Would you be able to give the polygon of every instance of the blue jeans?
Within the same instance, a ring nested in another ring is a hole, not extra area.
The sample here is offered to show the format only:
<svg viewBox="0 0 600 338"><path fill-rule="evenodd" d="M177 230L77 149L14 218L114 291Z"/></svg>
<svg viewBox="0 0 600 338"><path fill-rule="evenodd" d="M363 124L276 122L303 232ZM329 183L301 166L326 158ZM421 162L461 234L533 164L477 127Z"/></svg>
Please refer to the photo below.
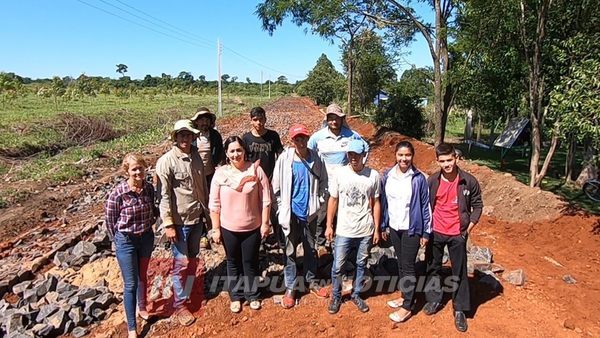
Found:
<svg viewBox="0 0 600 338"><path fill-rule="evenodd" d="M303 261L305 282L310 283L315 281L317 266L317 256L315 248L316 236L317 218L313 219L310 223L300 220L292 213L290 225L290 232L285 238L285 251L286 257L284 271L285 285L286 289L291 290L296 289L296 278L297 274L296 259L296 250L299 243L303 243L304 257Z"/></svg>
<svg viewBox="0 0 600 338"><path fill-rule="evenodd" d="M139 235L130 235L126 233L116 232L114 236L114 240L116 249L116 256L121 272L124 283L123 298L127 321L128 330L132 331L136 329L136 293L137 295L137 304L140 309L145 310L146 306L147 274L148 264L153 250L154 238L154 234L151 230Z"/></svg>
<svg viewBox="0 0 600 338"><path fill-rule="evenodd" d="M176 226L177 241L171 245L172 251L174 258L172 274L174 294L174 302L173 306L175 310L181 309L186 301L190 297L195 278L198 265L198 256L200 249L200 240L202 236L204 228L204 224L200 223L199 224L191 225Z"/></svg>
<svg viewBox="0 0 600 338"><path fill-rule="evenodd" d="M352 298L358 297L361 290L367 258L369 253L369 247L373 236L369 236L357 238L349 238L336 235L334 243L334 262L332 268L332 280L333 288L332 293L334 299L341 299L341 290L343 277L342 268L346 260L348 255L353 249L357 249L356 266L356 274L353 285Z"/></svg>

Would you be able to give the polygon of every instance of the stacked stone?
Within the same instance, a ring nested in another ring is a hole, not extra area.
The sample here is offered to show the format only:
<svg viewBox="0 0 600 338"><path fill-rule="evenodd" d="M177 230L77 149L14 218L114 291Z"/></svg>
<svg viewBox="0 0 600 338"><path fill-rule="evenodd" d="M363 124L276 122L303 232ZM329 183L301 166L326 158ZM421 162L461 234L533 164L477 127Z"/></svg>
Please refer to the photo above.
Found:
<svg viewBox="0 0 600 338"><path fill-rule="evenodd" d="M87 327L94 322L104 319L115 310L119 300L108 288L106 281L103 279L92 287L84 287L80 288L71 284L65 280L59 280L56 276L51 275L41 280L22 282L13 286L13 293L20 298L14 306L0 299L0 336L13 337L45 337L71 334L77 338L88 333Z"/></svg>

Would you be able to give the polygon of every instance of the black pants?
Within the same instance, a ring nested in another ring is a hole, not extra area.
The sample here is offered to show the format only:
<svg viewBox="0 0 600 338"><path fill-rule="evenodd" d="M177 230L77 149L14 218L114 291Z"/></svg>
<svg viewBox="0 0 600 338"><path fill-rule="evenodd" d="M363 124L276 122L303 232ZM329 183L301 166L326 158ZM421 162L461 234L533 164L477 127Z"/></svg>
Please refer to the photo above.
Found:
<svg viewBox="0 0 600 338"><path fill-rule="evenodd" d="M258 299L259 295L259 291L257 285L257 276L259 268L259 248L261 239L260 232L260 228L247 232L233 232L221 227L221 231L226 254L227 278L226 288L229 292L231 301L237 301L244 299L249 301Z"/></svg>
<svg viewBox="0 0 600 338"><path fill-rule="evenodd" d="M396 254L399 271L399 285L404 299L402 307L410 312L414 299L416 285L415 262L420 245L420 237L416 235L409 236L408 230L398 230L390 229L390 238Z"/></svg>
<svg viewBox="0 0 600 338"><path fill-rule="evenodd" d="M427 302L441 302L443 295L443 289L452 291L453 306L455 311L470 311L470 297L467 272L467 260L466 239L463 235L449 236L434 232L427 248L428 265L427 269L428 273L428 279L426 285L426 298ZM449 256L452 267L452 280L447 279L441 284L439 272L441 268L445 245L448 245Z"/></svg>

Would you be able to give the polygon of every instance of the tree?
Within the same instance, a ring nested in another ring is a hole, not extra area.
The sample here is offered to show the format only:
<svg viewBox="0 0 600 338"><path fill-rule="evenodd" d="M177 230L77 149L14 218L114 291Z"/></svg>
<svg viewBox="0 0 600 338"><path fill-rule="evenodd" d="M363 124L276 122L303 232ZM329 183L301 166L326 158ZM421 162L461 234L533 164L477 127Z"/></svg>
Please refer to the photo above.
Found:
<svg viewBox="0 0 600 338"><path fill-rule="evenodd" d="M347 58L352 54L354 58L354 77L356 82L353 88L353 95L357 100L360 110L364 112L371 103L379 91L388 83L395 81L395 72L392 66L392 58L387 54L381 38L372 31L362 31L355 39L354 48L353 52L348 49L343 51L342 58L347 73L349 72Z"/></svg>
<svg viewBox="0 0 600 338"><path fill-rule="evenodd" d="M9 73L0 72L0 100L2 103L2 107L4 107L8 104L12 103L22 92L23 87L20 81L12 74L13 76Z"/></svg>
<svg viewBox="0 0 600 338"><path fill-rule="evenodd" d="M252 83L250 78L248 77L246 77L246 80L247 84L251 84Z"/></svg>
<svg viewBox="0 0 600 338"><path fill-rule="evenodd" d="M124 75L128 70L128 66L124 64L117 64L116 67L117 67L116 72L121 74L121 76L125 76Z"/></svg>
<svg viewBox="0 0 600 338"><path fill-rule="evenodd" d="M416 97L421 99L426 98L433 98L433 72L431 67L418 68L413 65L412 68L405 70L402 74L399 81L399 90L403 95L411 97Z"/></svg>
<svg viewBox="0 0 600 338"><path fill-rule="evenodd" d="M58 109L58 99L64 95L66 91L66 87L64 83L60 77L56 76L54 76L51 82L50 89L50 96L52 96L55 104L55 108Z"/></svg>
<svg viewBox="0 0 600 338"><path fill-rule="evenodd" d="M327 105L333 102L337 98L341 97L343 92L343 75L336 71L333 65L326 55L322 54L317 61L316 65L309 73L307 77L297 89L299 94L309 96L315 100L318 104Z"/></svg>
<svg viewBox="0 0 600 338"><path fill-rule="evenodd" d="M288 84L288 78L282 75L277 78L277 83L280 84Z"/></svg>
<svg viewBox="0 0 600 338"><path fill-rule="evenodd" d="M312 32L332 42L336 39L340 40L342 47L349 50L346 60L347 74L347 114L352 115L352 102L354 66L353 50L355 37L362 31L368 28L370 24L363 13L369 10L371 1L357 0L316 1L312 0L266 0L257 6L256 14L262 22L263 29L267 30L272 35L276 28L281 25L284 19L289 16L294 24L298 26L307 25Z"/></svg>
<svg viewBox="0 0 600 338"><path fill-rule="evenodd" d="M230 77L231 76L227 74L224 74L221 76L221 80L226 83L227 83L227 82Z"/></svg>
<svg viewBox="0 0 600 338"><path fill-rule="evenodd" d="M180 87L188 87L194 83L194 79L193 75L189 72L185 71L181 71L178 76L177 75L176 81Z"/></svg>
<svg viewBox="0 0 600 338"><path fill-rule="evenodd" d="M451 82L446 78L451 66L451 61L449 52L448 37L451 32L451 23L450 18L455 14L456 0L433 0L429 1L435 13L435 21L433 26L415 14L415 10L409 6L410 1L403 1L407 4L403 4L396 0L379 0L374 2L378 5L373 12L368 10L365 14L386 29L396 45L400 46L412 41L412 36L418 31L426 40L433 63L434 83L434 124L435 132L434 139L436 145L444 141L446 124L449 111L454 99L454 92Z"/></svg>

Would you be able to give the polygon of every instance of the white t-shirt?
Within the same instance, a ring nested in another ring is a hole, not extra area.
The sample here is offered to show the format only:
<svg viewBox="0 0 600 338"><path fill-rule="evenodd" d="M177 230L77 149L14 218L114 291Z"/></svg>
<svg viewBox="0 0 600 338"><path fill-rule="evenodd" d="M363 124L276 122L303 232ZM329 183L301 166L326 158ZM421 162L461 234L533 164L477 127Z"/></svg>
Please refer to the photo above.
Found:
<svg viewBox="0 0 600 338"><path fill-rule="evenodd" d="M351 238L359 238L373 235L374 229L374 222L370 202L370 198L378 198L380 193L380 176L376 170L366 167L358 173L354 172L350 165L347 165L338 169L332 181L329 186L329 192L331 196L338 199L337 224L336 235Z"/></svg>
<svg viewBox="0 0 600 338"><path fill-rule="evenodd" d="M397 174L397 164L389 172L385 187L385 191L388 205L389 225L393 230L408 230L410 221L409 213L410 209L410 204L412 193L412 180L414 173L411 167L406 173Z"/></svg>

